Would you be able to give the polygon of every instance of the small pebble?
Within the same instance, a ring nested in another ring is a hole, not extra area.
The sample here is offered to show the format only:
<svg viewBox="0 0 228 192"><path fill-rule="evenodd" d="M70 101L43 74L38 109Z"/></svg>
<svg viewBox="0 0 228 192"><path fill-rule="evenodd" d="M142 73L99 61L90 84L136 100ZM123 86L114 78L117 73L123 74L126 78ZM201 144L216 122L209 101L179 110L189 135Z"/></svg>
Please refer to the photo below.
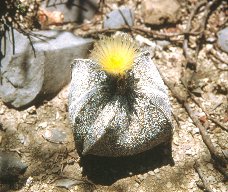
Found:
<svg viewBox="0 0 228 192"><path fill-rule="evenodd" d="M216 128L212 131L215 133L221 133L221 129L217 127L218 128Z"/></svg>
<svg viewBox="0 0 228 192"><path fill-rule="evenodd" d="M194 187L195 183L195 181L191 181L188 186L188 189L192 189Z"/></svg>
<svg viewBox="0 0 228 192"><path fill-rule="evenodd" d="M208 163L207 165L208 169L213 170L214 170L214 168L212 164Z"/></svg>
<svg viewBox="0 0 228 192"><path fill-rule="evenodd" d="M218 68L222 70L228 70L228 65L224 63L220 63L219 65L218 63Z"/></svg>
<svg viewBox="0 0 228 192"><path fill-rule="evenodd" d="M26 185L27 187L31 186L31 185L33 182L33 178L30 176L26 181Z"/></svg>
<svg viewBox="0 0 228 192"><path fill-rule="evenodd" d="M60 115L58 111L56 113L56 117L55 118L56 120L60 118Z"/></svg>
<svg viewBox="0 0 228 192"><path fill-rule="evenodd" d="M36 112L36 107L35 106L31 106L31 107L27 109L27 112L30 114L35 114Z"/></svg>
<svg viewBox="0 0 228 192"><path fill-rule="evenodd" d="M154 171L154 173L159 173L160 172L158 168L157 167Z"/></svg>
<svg viewBox="0 0 228 192"><path fill-rule="evenodd" d="M64 179L60 179L55 182L56 186L58 187L62 187L68 189L69 189L74 186L80 184L85 183L85 182L81 180L77 180L65 178Z"/></svg>
<svg viewBox="0 0 228 192"><path fill-rule="evenodd" d="M199 128L195 127L197 128L193 128L193 134L198 134L199 132Z"/></svg>
<svg viewBox="0 0 228 192"><path fill-rule="evenodd" d="M188 155L192 155L192 151L193 150L189 149L185 151L185 154Z"/></svg>
<svg viewBox="0 0 228 192"><path fill-rule="evenodd" d="M145 45L145 44L150 46L155 49L156 47L156 43L153 41L149 40L149 39L144 37L140 35L138 35L137 34L136 39L141 45Z"/></svg>
<svg viewBox="0 0 228 192"><path fill-rule="evenodd" d="M156 174L152 171L149 171L148 174L154 176Z"/></svg>
<svg viewBox="0 0 228 192"><path fill-rule="evenodd" d="M140 182L144 180L144 179L143 175L139 175L137 176L140 181Z"/></svg>
<svg viewBox="0 0 228 192"><path fill-rule="evenodd" d="M18 138L22 144L24 144L25 138L25 137L21 132L18 136Z"/></svg>
<svg viewBox="0 0 228 192"><path fill-rule="evenodd" d="M139 187L141 185L139 183L135 183L134 185L135 187Z"/></svg>
<svg viewBox="0 0 228 192"><path fill-rule="evenodd" d="M23 114L22 119L25 120L26 120L27 116L27 114Z"/></svg>
<svg viewBox="0 0 228 192"><path fill-rule="evenodd" d="M146 179L148 177L148 173L144 173L146 174L143 174L143 178Z"/></svg>
<svg viewBox="0 0 228 192"><path fill-rule="evenodd" d="M207 38L207 41L210 43L214 43L216 40L216 38L214 37L211 37Z"/></svg>
<svg viewBox="0 0 228 192"><path fill-rule="evenodd" d="M52 173L56 173L61 169L57 166L52 169Z"/></svg>
<svg viewBox="0 0 228 192"><path fill-rule="evenodd" d="M42 128L46 128L48 124L47 122L43 122L39 124L38 127Z"/></svg>
<svg viewBox="0 0 228 192"><path fill-rule="evenodd" d="M46 130L43 135L43 137L47 140L51 142L58 143L63 143L67 140L66 139L67 136L65 132L58 130L60 129L55 128L54 129Z"/></svg>
<svg viewBox="0 0 228 192"><path fill-rule="evenodd" d="M0 115L3 115L5 111L5 108L1 107L0 110Z"/></svg>
<svg viewBox="0 0 228 192"><path fill-rule="evenodd" d="M158 46L162 47L160 48L165 48L169 46L171 44L170 41L162 40L157 40L156 42Z"/></svg>
<svg viewBox="0 0 228 192"><path fill-rule="evenodd" d="M208 44L204 47L206 47L206 51L210 51L213 47L213 45L212 44Z"/></svg>
<svg viewBox="0 0 228 192"><path fill-rule="evenodd" d="M212 176L211 176L207 177L208 184L209 183L214 183L216 181L214 177Z"/></svg>
<svg viewBox="0 0 228 192"><path fill-rule="evenodd" d="M176 137L173 138L173 143L178 146L179 145L178 141L180 140Z"/></svg>
<svg viewBox="0 0 228 192"><path fill-rule="evenodd" d="M209 162L211 159L210 155L207 153L203 152L201 155L202 156L204 161Z"/></svg>
<svg viewBox="0 0 228 192"><path fill-rule="evenodd" d="M223 186L220 188L221 192L227 192L227 187L225 186Z"/></svg>
<svg viewBox="0 0 228 192"><path fill-rule="evenodd" d="M172 187L172 183L170 182L169 181L166 185L167 188L171 188Z"/></svg>

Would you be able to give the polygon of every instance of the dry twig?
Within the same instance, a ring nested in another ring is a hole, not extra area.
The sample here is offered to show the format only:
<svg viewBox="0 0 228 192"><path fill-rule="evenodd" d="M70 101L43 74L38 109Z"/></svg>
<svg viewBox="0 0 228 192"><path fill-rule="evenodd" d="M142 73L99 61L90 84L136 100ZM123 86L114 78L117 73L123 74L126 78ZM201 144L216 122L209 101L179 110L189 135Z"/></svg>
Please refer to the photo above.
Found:
<svg viewBox="0 0 228 192"><path fill-rule="evenodd" d="M198 107L202 109L202 110L205 114L208 119L219 126L220 128L227 132L228 132L228 129L222 124L217 120L211 117L211 115L207 112L206 111L200 102L196 100L194 96L189 89L185 86L183 82L181 81L184 86L187 90L192 100L196 103Z"/></svg>
<svg viewBox="0 0 228 192"><path fill-rule="evenodd" d="M204 37L204 32L206 28L206 24L209 16L212 10L212 7L222 1L223 0L214 0L210 1L202 0L196 4L189 17L187 25L185 30L185 34L183 44L183 48L184 54L186 58L186 64L190 64L192 65L191 67L195 70L198 57L198 56L202 42L202 40ZM189 39L189 34L191 30L191 25L192 21L200 7L204 6L205 4L204 13L201 21L200 28L200 29L198 33L199 37L198 36L198 41L195 53L193 59L189 54L189 49L188 45Z"/></svg>
<svg viewBox="0 0 228 192"><path fill-rule="evenodd" d="M196 4L189 17L185 31L184 39L183 44L183 49L185 57L186 57L187 63L194 63L191 58L189 54L188 48L189 34L191 30L191 24L193 19L197 12L199 8L206 4L207 2L208 1L205 0L201 1Z"/></svg>
<svg viewBox="0 0 228 192"><path fill-rule="evenodd" d="M201 135L204 143L207 147L210 153L212 158L216 161L218 161L221 165L226 166L227 162L227 161L224 156L220 154L214 146L205 128L194 114L188 103L185 101L183 104L183 105L191 118L195 125L199 128L200 132Z"/></svg>
<svg viewBox="0 0 228 192"><path fill-rule="evenodd" d="M197 186L206 192L213 192L213 191L209 185L208 184L203 175L202 171L200 170L200 166L198 162L196 161L194 165L194 168L197 173L198 173L199 177L201 180L203 185L197 184Z"/></svg>
<svg viewBox="0 0 228 192"><path fill-rule="evenodd" d="M81 36L86 37L95 37L99 35L99 34L106 33L110 33L118 31L130 31L134 32L138 34L142 34L151 37L166 38L170 38L180 36L184 36L185 34L192 35L199 35L199 32L189 32L171 33L162 33L155 30L151 30L147 29L137 26L131 26L129 29L129 26L125 25L122 26L122 27L114 29L102 29L98 30L90 31L83 35Z"/></svg>
<svg viewBox="0 0 228 192"><path fill-rule="evenodd" d="M223 154L220 154L214 146L208 134L207 133L206 128L205 128L194 114L194 113L188 103L186 98L181 97L180 95L175 89L174 85L167 81L164 77L160 71L161 77L162 75L163 80L172 93L175 98L181 103L189 115L193 122L199 129L204 143L207 147L210 153L213 160L221 165L221 168L226 166L228 162L226 158L225 158ZM225 172L221 172L225 177L227 176L223 174ZM220 172L220 169L219 170Z"/></svg>
<svg viewBox="0 0 228 192"><path fill-rule="evenodd" d="M17 148L13 149L9 149L10 152L16 152L20 157L22 154L21 150L20 152L21 148Z"/></svg>

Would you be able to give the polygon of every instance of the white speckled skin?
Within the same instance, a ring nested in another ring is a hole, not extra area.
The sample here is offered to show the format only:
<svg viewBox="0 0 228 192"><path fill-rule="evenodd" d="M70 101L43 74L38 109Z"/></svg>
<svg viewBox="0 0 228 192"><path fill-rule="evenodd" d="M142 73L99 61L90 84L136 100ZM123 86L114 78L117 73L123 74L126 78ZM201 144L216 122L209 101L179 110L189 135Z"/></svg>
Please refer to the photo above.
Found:
<svg viewBox="0 0 228 192"><path fill-rule="evenodd" d="M158 71L150 58L149 52L143 52L136 59L132 70L128 72L127 78L119 83L117 79L109 76L104 71L100 71L97 63L89 59L79 59L75 60L72 66L72 78L69 96L69 114L73 129L76 145L78 150L82 155L91 154L101 156L122 156L133 155L148 150L161 143L169 143L172 138L171 108L170 106L166 88L160 76Z"/></svg>

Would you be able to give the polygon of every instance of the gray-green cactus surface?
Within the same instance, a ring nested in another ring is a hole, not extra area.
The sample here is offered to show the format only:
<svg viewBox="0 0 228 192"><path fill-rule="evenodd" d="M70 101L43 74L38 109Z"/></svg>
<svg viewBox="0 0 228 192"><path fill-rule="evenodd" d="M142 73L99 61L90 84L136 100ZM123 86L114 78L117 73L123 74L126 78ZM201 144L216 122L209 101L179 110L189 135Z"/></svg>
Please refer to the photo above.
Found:
<svg viewBox="0 0 228 192"><path fill-rule="evenodd" d="M121 79L113 77L100 70L98 63L89 59L76 59L72 65L72 79L70 87L69 100L69 114L72 125L77 148L82 155L91 154L101 156L124 156L137 154L150 149L162 143L170 143L172 135L171 109L166 87L163 82L157 69L150 58L149 52L145 51L136 58L132 69L127 73L126 77Z"/></svg>

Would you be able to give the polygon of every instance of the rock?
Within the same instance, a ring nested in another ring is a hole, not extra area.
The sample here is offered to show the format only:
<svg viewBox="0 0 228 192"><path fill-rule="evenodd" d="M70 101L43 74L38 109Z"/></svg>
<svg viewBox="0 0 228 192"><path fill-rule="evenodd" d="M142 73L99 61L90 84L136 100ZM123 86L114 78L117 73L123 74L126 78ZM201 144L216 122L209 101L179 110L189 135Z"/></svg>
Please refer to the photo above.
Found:
<svg viewBox="0 0 228 192"><path fill-rule="evenodd" d="M152 176L156 175L155 174L153 171L149 171L148 174Z"/></svg>
<svg viewBox="0 0 228 192"><path fill-rule="evenodd" d="M70 189L72 186L85 183L83 180L77 180L73 179L63 178L64 179L60 179L55 182L56 186L58 187L67 188L65 189Z"/></svg>
<svg viewBox="0 0 228 192"><path fill-rule="evenodd" d="M3 115L4 114L6 109L5 110L4 106L0 106L0 115Z"/></svg>
<svg viewBox="0 0 228 192"><path fill-rule="evenodd" d="M186 155L192 155L192 150L191 149L187 149L185 152Z"/></svg>
<svg viewBox="0 0 228 192"><path fill-rule="evenodd" d="M48 1L43 1L41 4L42 9L45 10L52 12L57 11L63 14L64 20L64 22L77 22L81 23L85 19L89 20L93 18L99 7L99 0L67 0L62 1L58 0L50 0Z"/></svg>
<svg viewBox="0 0 228 192"><path fill-rule="evenodd" d="M214 169L214 168L212 164L210 163L208 163L207 166L207 168L211 170L212 172Z"/></svg>
<svg viewBox="0 0 228 192"><path fill-rule="evenodd" d="M43 41L38 38L34 38L32 39L35 50L35 55L27 37L20 33L14 30L15 42L15 53L14 55L11 40L7 35L7 46L6 55L2 60L2 84L0 87L0 98L2 98L3 102L8 103L14 107L18 108L26 106L33 102L38 95L48 95L57 93L64 86L70 81L70 65L75 57L84 57L87 55L87 51L92 42L92 39L85 39L76 36L69 32L53 31L43 31L35 32L33 33L40 36Z"/></svg>
<svg viewBox="0 0 228 192"><path fill-rule="evenodd" d="M172 183L169 181L166 185L167 188L171 188L172 187Z"/></svg>
<svg viewBox="0 0 228 192"><path fill-rule="evenodd" d="M212 183L216 182L215 177L214 177L211 175L208 177L207 178L208 183Z"/></svg>
<svg viewBox="0 0 228 192"><path fill-rule="evenodd" d="M170 41L162 40L156 40L156 42L157 46L161 47L163 49L167 48L167 47L171 44Z"/></svg>
<svg viewBox="0 0 228 192"><path fill-rule="evenodd" d="M26 181L26 186L29 187L33 184L34 180L33 177L30 176Z"/></svg>
<svg viewBox="0 0 228 192"><path fill-rule="evenodd" d="M135 183L134 185L135 187L139 187L141 185L139 183Z"/></svg>
<svg viewBox="0 0 228 192"><path fill-rule="evenodd" d="M178 146L179 144L179 139L176 137L173 138L173 143Z"/></svg>
<svg viewBox="0 0 228 192"><path fill-rule="evenodd" d="M58 130L60 129L54 128L56 129L47 130L44 132L43 137L47 140L54 143L64 143L66 140L66 133L62 131Z"/></svg>
<svg viewBox="0 0 228 192"><path fill-rule="evenodd" d="M140 183L144 180L144 178L142 174L141 174L136 177L139 179Z"/></svg>
<svg viewBox="0 0 228 192"><path fill-rule="evenodd" d="M42 29L48 28L51 25L61 25L64 21L64 16L62 12L58 11L49 11L45 9L40 8L39 12L38 13L38 20L40 24Z"/></svg>
<svg viewBox="0 0 228 192"><path fill-rule="evenodd" d="M27 134L25 135L21 133L19 133L18 138L21 143L22 144L26 146L30 145L30 143L31 143L28 135Z"/></svg>
<svg viewBox="0 0 228 192"><path fill-rule="evenodd" d="M48 125L48 123L46 122L42 122L37 126L40 128L46 128Z"/></svg>
<svg viewBox="0 0 228 192"><path fill-rule="evenodd" d="M228 53L228 27L227 27L223 29L218 32L217 37L218 35L218 40L217 42L220 48L227 53Z"/></svg>
<svg viewBox="0 0 228 192"><path fill-rule="evenodd" d="M9 180L17 177L25 172L27 168L27 165L21 162L20 158L14 153L0 152L0 180L6 180L11 181Z"/></svg>
<svg viewBox="0 0 228 192"><path fill-rule="evenodd" d="M156 0L144 0L146 1L142 1L142 16L144 20L145 23L154 25L158 25L166 23L173 23L177 22L179 18L180 6L179 2L176 0L162 0L164 1Z"/></svg>
<svg viewBox="0 0 228 192"><path fill-rule="evenodd" d="M147 45L153 47L153 49L156 49L156 43L153 41L149 40L149 39L144 37L140 35L136 35L135 39L138 41L141 46L144 45L142 46Z"/></svg>
<svg viewBox="0 0 228 192"><path fill-rule="evenodd" d="M149 39L144 37L140 35L136 35L136 36L135 38L140 45L141 46L145 48L146 46L146 49L150 51L151 55L151 57L154 57L156 49L156 45L157 46L155 42L154 41L150 41Z"/></svg>
<svg viewBox="0 0 228 192"><path fill-rule="evenodd" d="M199 134L199 129L200 128L197 127L193 128L192 132L194 133L192 134Z"/></svg>
<svg viewBox="0 0 228 192"><path fill-rule="evenodd" d="M114 10L107 15L104 21L104 28L107 29L114 29L119 28L124 25L128 25L133 26L134 22L134 15L133 11L129 8L124 6L122 6L118 9Z"/></svg>
<svg viewBox="0 0 228 192"><path fill-rule="evenodd" d="M36 107L34 106L32 106L27 109L28 114L36 114Z"/></svg>
<svg viewBox="0 0 228 192"><path fill-rule="evenodd" d="M73 161L71 165L70 164L69 160L68 159L67 163L62 172L61 172L64 177L73 178L81 178L82 176L81 172L79 171L76 172L71 170L80 170L81 168L79 164L77 162L76 164L73 158L72 161Z"/></svg>

